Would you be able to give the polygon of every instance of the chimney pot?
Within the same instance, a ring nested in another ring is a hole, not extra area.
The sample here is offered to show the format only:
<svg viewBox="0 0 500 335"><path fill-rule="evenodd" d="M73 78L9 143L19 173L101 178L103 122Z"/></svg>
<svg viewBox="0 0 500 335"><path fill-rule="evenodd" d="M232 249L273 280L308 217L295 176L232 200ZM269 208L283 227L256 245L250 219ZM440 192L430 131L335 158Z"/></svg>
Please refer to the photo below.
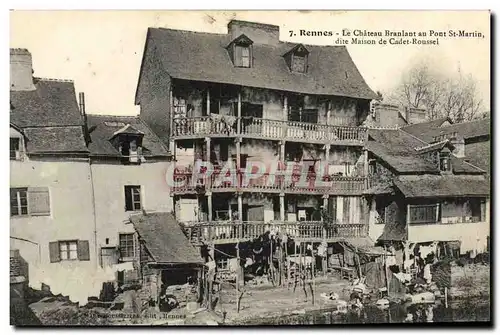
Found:
<svg viewBox="0 0 500 335"><path fill-rule="evenodd" d="M36 89L33 80L33 73L32 58L31 53L26 49L10 49L10 89L14 91L31 91Z"/></svg>

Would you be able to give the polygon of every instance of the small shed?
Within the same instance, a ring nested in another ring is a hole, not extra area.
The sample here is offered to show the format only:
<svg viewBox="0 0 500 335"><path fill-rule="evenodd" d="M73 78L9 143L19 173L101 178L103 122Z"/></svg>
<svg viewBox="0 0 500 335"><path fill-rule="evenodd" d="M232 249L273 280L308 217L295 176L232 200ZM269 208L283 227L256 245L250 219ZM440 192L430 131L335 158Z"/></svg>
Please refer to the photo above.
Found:
<svg viewBox="0 0 500 335"><path fill-rule="evenodd" d="M182 285L187 283L191 279L197 279L199 284L204 262L199 251L189 242L172 213L161 213L148 213L131 216L130 221L132 222L137 233L140 246L140 269L143 280L143 285L146 287L151 299L157 302L160 295L165 287L173 285Z"/></svg>

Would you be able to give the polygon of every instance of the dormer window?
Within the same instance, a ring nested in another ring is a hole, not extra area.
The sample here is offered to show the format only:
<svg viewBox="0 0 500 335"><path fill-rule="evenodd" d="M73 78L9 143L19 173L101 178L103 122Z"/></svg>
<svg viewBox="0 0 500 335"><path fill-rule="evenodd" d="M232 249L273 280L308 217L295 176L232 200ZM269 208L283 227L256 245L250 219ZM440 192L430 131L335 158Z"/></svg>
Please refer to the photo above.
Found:
<svg viewBox="0 0 500 335"><path fill-rule="evenodd" d="M230 43L227 48L230 54L232 60L235 67L249 68L252 67L253 51L252 49L253 41L249 39L246 35L242 34Z"/></svg>
<svg viewBox="0 0 500 335"><path fill-rule="evenodd" d="M307 73L308 63L308 56L309 52L301 43L289 51L284 55L286 61L291 71L297 73Z"/></svg>
<svg viewBox="0 0 500 335"><path fill-rule="evenodd" d="M451 172L450 152L448 151L450 150L444 150L440 152L439 159L439 168L441 172Z"/></svg>
<svg viewBox="0 0 500 335"><path fill-rule="evenodd" d="M136 129L129 124L128 124L113 134L112 141L119 152L121 156L122 163L127 164L140 164L142 159L142 141L144 134L140 131Z"/></svg>

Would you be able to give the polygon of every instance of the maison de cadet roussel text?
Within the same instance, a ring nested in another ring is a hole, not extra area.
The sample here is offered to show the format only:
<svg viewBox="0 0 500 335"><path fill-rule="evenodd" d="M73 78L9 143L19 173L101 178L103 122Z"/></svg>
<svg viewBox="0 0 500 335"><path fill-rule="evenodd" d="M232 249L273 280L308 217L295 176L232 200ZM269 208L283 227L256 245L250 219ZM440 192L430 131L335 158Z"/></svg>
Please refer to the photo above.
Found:
<svg viewBox="0 0 500 335"><path fill-rule="evenodd" d="M339 32L329 31L316 31L300 29L301 30L289 30L289 37L299 36L304 37L334 37L333 44L336 45L425 45L439 45L441 39L454 38L461 38L480 39L485 38L483 33L477 31L455 30L440 31L436 30L421 31L393 30L373 31L357 29L343 29Z"/></svg>

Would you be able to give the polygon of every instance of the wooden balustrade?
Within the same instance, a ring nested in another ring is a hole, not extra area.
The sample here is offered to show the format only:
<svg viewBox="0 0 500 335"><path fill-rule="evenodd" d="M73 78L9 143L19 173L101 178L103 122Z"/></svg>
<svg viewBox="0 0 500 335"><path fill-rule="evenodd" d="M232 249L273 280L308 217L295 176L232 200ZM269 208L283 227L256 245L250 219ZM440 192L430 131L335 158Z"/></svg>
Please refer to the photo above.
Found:
<svg viewBox="0 0 500 335"><path fill-rule="evenodd" d="M342 238L362 237L366 235L366 224L340 224L334 223L325 226L323 222L318 221L304 222L294 222L278 221L264 222L246 221L242 222L236 221L213 221L209 222L188 222L180 223L190 241L194 243L210 242L229 243L237 241L245 241L257 238L267 232L286 234L291 238L299 240L309 240L313 241L326 240L332 240Z"/></svg>
<svg viewBox="0 0 500 335"><path fill-rule="evenodd" d="M360 127L341 125L330 125L304 122L275 120L250 117L241 117L241 135L247 137L269 139L279 139L309 142L330 142L334 143L337 141L362 143L365 139L366 135L366 128ZM190 138L208 136L236 136L236 125L238 118L215 115L213 116L192 117L188 118L186 117L174 118L172 126L172 134L174 138Z"/></svg>

